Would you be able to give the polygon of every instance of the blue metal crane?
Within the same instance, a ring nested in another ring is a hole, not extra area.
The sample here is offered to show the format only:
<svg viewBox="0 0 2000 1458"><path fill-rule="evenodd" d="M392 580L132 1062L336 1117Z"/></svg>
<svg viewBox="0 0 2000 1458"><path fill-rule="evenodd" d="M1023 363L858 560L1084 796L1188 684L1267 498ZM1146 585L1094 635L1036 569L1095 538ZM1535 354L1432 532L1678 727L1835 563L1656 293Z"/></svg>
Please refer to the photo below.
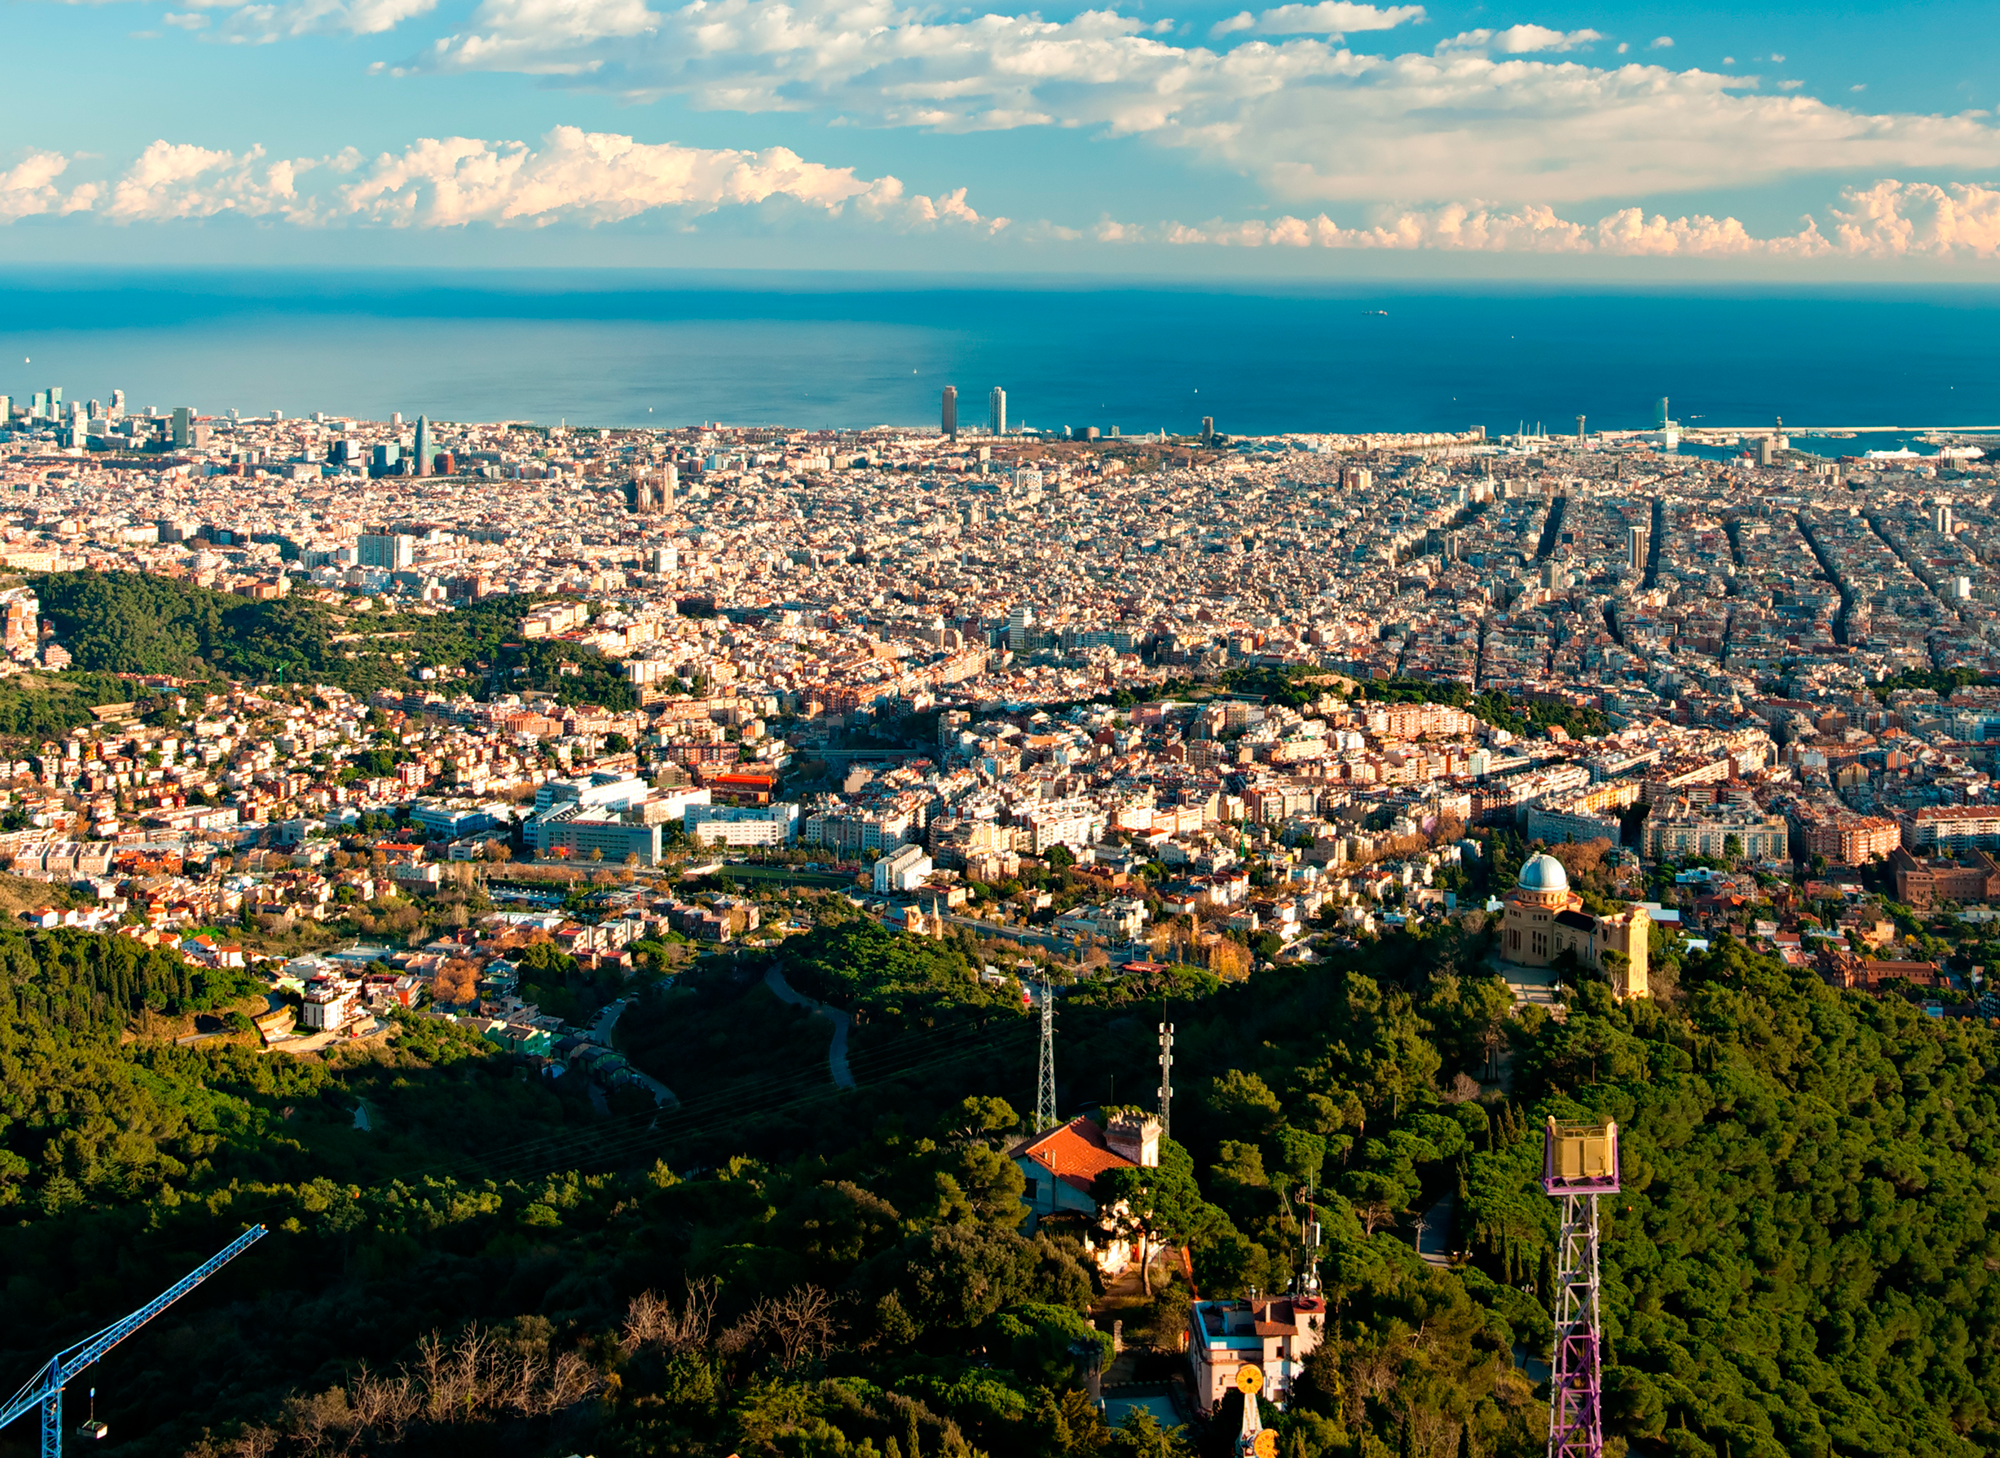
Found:
<svg viewBox="0 0 2000 1458"><path fill-rule="evenodd" d="M263 1225L249 1227L227 1247L147 1304L82 1342L54 1356L0 1411L0 1429L38 1406L42 1414L42 1458L60 1458L62 1441L62 1393L66 1382L268 1233Z"/></svg>

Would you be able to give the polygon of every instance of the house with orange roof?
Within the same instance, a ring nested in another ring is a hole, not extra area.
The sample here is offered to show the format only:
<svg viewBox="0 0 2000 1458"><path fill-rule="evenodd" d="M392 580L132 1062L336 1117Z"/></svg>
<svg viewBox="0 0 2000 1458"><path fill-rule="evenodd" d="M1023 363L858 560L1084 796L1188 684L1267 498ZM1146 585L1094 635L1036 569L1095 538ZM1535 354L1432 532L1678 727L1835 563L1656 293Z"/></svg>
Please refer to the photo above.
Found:
<svg viewBox="0 0 2000 1458"><path fill-rule="evenodd" d="M1161 1127L1157 1117L1124 1112L1102 1126L1086 1115L1021 1141L1008 1152L1024 1176L1025 1229L1030 1235L1044 1226L1069 1229L1079 1234L1103 1273L1113 1276L1131 1264L1132 1242L1113 1228L1091 1192L1098 1176L1118 1168L1158 1167Z"/></svg>
<svg viewBox="0 0 2000 1458"><path fill-rule="evenodd" d="M1204 1416L1215 1414L1228 1392L1239 1389L1239 1372L1246 1367L1257 1369L1266 1398L1284 1407L1310 1353L1318 1347L1326 1332L1327 1304L1320 1294L1296 1292L1282 1296L1222 1301L1195 1301L1190 1308L1188 1351L1196 1410Z"/></svg>

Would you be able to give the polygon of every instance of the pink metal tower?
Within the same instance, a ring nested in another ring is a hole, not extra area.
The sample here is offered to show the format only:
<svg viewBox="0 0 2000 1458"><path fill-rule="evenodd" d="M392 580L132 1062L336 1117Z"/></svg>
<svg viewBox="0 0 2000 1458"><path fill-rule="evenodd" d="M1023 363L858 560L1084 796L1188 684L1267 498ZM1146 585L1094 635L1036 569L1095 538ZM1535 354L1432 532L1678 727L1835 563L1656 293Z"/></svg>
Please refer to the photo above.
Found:
<svg viewBox="0 0 2000 1458"><path fill-rule="evenodd" d="M1620 1172L1616 1124L1559 1124L1552 1116L1546 1124L1543 1184L1546 1194L1563 1202L1557 1261L1548 1458L1602 1458L1600 1277L1597 1196L1620 1191Z"/></svg>

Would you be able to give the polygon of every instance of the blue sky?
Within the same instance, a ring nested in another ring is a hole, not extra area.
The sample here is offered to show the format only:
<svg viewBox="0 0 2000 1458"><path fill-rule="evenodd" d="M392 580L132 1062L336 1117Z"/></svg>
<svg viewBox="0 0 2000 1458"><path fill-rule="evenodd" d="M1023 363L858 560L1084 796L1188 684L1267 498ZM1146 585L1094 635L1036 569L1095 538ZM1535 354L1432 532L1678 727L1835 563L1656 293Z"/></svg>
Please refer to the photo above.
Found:
<svg viewBox="0 0 2000 1458"><path fill-rule="evenodd" d="M216 0L184 4L18 0L9 7L0 111L0 258L19 262L604 264L1311 277L1352 274L1807 278L2000 277L2000 9L1990 4L1699 9L1659 6L1128 3L1112 8L930 7L890 0Z"/></svg>

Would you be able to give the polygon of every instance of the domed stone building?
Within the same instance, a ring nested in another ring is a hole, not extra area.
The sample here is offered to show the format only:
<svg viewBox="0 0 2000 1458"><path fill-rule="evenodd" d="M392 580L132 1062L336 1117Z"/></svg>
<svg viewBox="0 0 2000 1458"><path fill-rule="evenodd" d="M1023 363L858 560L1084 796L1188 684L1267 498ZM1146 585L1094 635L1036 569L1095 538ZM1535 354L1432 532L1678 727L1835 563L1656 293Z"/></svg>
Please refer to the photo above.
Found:
<svg viewBox="0 0 2000 1458"><path fill-rule="evenodd" d="M1515 887L1504 896L1500 954L1506 961L1525 967L1548 967L1566 949L1584 966L1609 973L1615 994L1621 999L1648 996L1647 960L1651 918L1642 906L1633 905L1611 916L1596 916L1584 911L1582 898L1570 889L1563 863L1545 853L1535 854L1523 865Z"/></svg>

